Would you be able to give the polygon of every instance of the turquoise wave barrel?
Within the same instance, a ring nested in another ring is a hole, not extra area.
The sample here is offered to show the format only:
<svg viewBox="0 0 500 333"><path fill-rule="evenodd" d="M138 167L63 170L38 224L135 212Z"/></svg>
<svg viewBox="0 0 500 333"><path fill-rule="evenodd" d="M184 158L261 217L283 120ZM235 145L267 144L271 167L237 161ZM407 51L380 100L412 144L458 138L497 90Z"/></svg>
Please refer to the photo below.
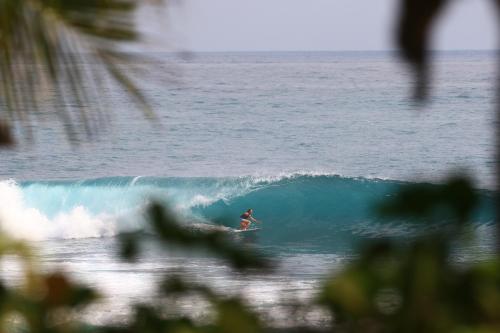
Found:
<svg viewBox="0 0 500 333"><path fill-rule="evenodd" d="M103 214L121 216L141 209L149 200L154 199L166 202L188 221L218 224L236 228L239 223L239 215L248 208L253 208L255 217L263 221L263 230L258 233L258 241L264 245L275 245L292 246L297 243L326 246L341 245L359 237L377 237L411 235L425 227L400 221L383 221L374 213L376 205L410 183L378 179L348 178L332 175L295 174L281 177L189 178L117 177L75 181L32 181L19 183L26 207L35 208L50 219L81 205L92 215ZM481 225L492 224L494 214L492 192L480 190L481 204L474 216L474 223Z"/></svg>

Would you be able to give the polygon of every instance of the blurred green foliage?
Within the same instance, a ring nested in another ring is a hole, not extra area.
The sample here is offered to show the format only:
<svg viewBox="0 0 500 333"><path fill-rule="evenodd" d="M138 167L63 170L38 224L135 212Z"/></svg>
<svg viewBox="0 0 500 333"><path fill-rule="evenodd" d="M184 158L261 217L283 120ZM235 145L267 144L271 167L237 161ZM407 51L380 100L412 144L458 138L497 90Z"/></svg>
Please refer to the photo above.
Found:
<svg viewBox="0 0 500 333"><path fill-rule="evenodd" d="M326 282L319 301L333 313L335 331L344 332L500 332L500 259L495 258L477 263L457 264L451 257L452 244L460 240L462 233L470 222L469 218L478 201L475 191L466 178L454 177L441 186L415 185L406 189L381 205L380 214L403 218L414 217L428 223L436 220L436 214L441 219L452 221L454 228L434 229L409 242L394 240L385 240L366 245L358 259L348 265L343 271Z"/></svg>
<svg viewBox="0 0 500 333"><path fill-rule="evenodd" d="M0 331L5 332L85 332L85 326L74 320L75 314L82 308L96 300L98 296L96 291L84 285L75 282L61 272L43 273L37 268L32 252L26 244L2 236L0 240L0 254L3 258L6 255L17 258L23 268L22 282L18 287L12 287L2 279L0 283Z"/></svg>

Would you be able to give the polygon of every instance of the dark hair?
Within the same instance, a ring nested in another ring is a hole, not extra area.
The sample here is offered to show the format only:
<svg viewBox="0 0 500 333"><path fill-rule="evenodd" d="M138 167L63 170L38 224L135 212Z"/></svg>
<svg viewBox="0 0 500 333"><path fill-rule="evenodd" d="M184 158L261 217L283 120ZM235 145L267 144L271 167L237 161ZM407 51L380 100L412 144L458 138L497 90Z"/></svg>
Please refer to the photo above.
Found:
<svg viewBox="0 0 500 333"><path fill-rule="evenodd" d="M250 208L246 211L248 212L252 210L252 208Z"/></svg>

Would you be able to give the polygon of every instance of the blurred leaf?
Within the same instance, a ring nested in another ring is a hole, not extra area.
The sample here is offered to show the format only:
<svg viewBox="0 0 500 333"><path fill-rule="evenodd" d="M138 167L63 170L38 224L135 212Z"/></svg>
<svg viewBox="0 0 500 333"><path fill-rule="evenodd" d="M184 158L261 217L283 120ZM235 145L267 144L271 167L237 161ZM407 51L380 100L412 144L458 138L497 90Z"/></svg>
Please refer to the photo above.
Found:
<svg viewBox="0 0 500 333"><path fill-rule="evenodd" d="M221 298L218 294L209 287L205 285L185 281L187 280L178 274L173 276L166 276L159 286L160 291L162 295L170 297L179 297L197 294L201 296L206 299L206 300L215 304L218 303Z"/></svg>
<svg viewBox="0 0 500 333"><path fill-rule="evenodd" d="M397 32L397 42L402 51L403 57L411 63L417 76L417 84L415 88L415 98L419 100L425 99L427 95L428 79L428 57L430 37L433 22L448 2L447 0L401 0L401 9L399 15L399 22Z"/></svg>
<svg viewBox="0 0 500 333"><path fill-rule="evenodd" d="M139 253L139 245L141 234L134 232L130 232L126 233L122 233L119 235L120 253L120 258L130 261L136 261L138 257Z"/></svg>
<svg viewBox="0 0 500 333"><path fill-rule="evenodd" d="M397 217L410 217L429 221L433 220L437 214L441 220L445 218L453 219L461 223L466 222L470 217L478 202L478 196L469 180L464 177L453 177L446 181L444 185L426 184L416 184L405 187L392 198L382 203L379 207L379 212L382 216Z"/></svg>
<svg viewBox="0 0 500 333"><path fill-rule="evenodd" d="M146 99L131 79L118 68L116 62L126 57L118 53L119 45L125 42L133 42L139 40L139 34L135 27L134 13L140 0L31 0L27 1L11 0L1 0L0 5L0 105L2 113L0 117L0 144L7 145L14 141L9 128L12 122L17 121L23 125L28 138L32 138L30 123L48 114L54 116L60 120L71 143L77 143L82 134L91 138L102 125L101 107L98 101L102 96L103 91L97 88L107 72L131 97L137 101L150 118L153 114ZM94 70L97 65L100 69Z"/></svg>
<svg viewBox="0 0 500 333"><path fill-rule="evenodd" d="M197 247L207 249L211 251L216 255L228 261L234 268L242 270L255 268L256 269L270 269L269 262L262 256L228 239L227 235L219 231L197 232L191 230L187 227L181 225L175 215L168 209L159 204L152 204L149 210L150 218L149 220L153 229L164 242L173 244L190 249Z"/></svg>
<svg viewBox="0 0 500 333"><path fill-rule="evenodd" d="M74 283L68 279L68 277L58 271L57 273L53 273L45 277L45 283L47 290L45 298L45 301L49 307L68 306L73 307L87 304L97 299L97 293L91 289Z"/></svg>
<svg viewBox="0 0 500 333"><path fill-rule="evenodd" d="M0 122L0 147L3 146L9 146L13 145L14 141L14 140L11 133L10 128L7 124L1 121Z"/></svg>
<svg viewBox="0 0 500 333"><path fill-rule="evenodd" d="M260 324L256 315L251 312L242 304L240 300L234 298L219 302L217 309L217 317L216 322L217 332L226 333L231 333L235 332L242 333L254 333L261 332Z"/></svg>

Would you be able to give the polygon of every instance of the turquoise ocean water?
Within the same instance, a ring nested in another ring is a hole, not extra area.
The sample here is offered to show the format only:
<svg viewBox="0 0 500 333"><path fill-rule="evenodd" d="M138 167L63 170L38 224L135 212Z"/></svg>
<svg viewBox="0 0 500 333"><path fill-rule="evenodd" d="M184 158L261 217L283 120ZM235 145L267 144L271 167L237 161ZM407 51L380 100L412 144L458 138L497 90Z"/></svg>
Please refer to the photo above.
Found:
<svg viewBox="0 0 500 333"><path fill-rule="evenodd" d="M419 108L409 99L413 78L391 52L219 53L196 54L182 60L169 55L155 54L152 61L129 64L123 68L143 86L159 119L153 123L144 119L124 93L112 87L103 92L102 106L111 114L106 130L91 142L73 146L69 145L59 124L43 117L34 129L37 141L31 144L23 141L15 150L0 152L0 219L3 229L15 236L35 241L41 252L41 261L48 266L61 266L79 278L105 291L106 301L88 313L93 322L120 320L127 314L127 304L154 297L153 282L163 272L182 269L222 290L246 295L257 310L269 316L278 325L297 324L287 314L285 299L312 299L314 289L326 274L356 256L356 246L360 240L384 237L412 237L424 231L425 227L405 221L383 221L374 214L373 206L400 188L416 182L438 182L450 172L465 171L474 177L483 202L474 215L474 229L480 241L476 245L457 250L457 260L486 255L491 251L493 218L491 192L494 182L493 140L495 60L493 52L459 51L438 53L434 61L434 85L430 102ZM256 217L264 221L264 229L254 237L242 240L280 259L275 276L233 276L222 263L203 254L161 253L154 249L137 265L125 264L116 259L116 235L122 231L143 229L142 210L151 198L166 200L190 227L226 230L236 227L242 211L252 206ZM326 319L317 313L300 319L319 323ZM190 313L203 315L203 310L184 303Z"/></svg>

